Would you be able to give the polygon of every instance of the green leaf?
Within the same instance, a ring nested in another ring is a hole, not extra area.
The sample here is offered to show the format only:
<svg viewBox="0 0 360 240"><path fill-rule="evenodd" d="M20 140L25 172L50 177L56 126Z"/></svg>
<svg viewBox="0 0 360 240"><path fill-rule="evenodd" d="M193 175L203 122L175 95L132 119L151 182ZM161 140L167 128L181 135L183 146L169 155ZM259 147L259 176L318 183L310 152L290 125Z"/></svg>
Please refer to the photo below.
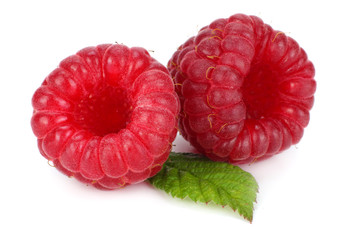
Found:
<svg viewBox="0 0 360 240"><path fill-rule="evenodd" d="M196 202L200 202L207 203L212 201L216 204L223 206L228 206L251 222L253 218L254 203L256 200L256 196L258 189L258 185L253 176L249 173L244 171L238 167L227 163L211 161L205 157L200 155L185 153L171 153L168 160L163 166L162 170L148 181L157 188L161 189L175 197L183 199L187 197Z"/></svg>

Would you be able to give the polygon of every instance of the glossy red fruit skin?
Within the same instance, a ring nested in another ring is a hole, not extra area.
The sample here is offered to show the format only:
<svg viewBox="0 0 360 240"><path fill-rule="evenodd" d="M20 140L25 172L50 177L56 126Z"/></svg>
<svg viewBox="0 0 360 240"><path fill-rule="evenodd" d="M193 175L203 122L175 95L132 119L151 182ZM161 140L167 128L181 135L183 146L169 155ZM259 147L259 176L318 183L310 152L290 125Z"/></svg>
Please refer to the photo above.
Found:
<svg viewBox="0 0 360 240"><path fill-rule="evenodd" d="M234 164L243 164L270 157L287 149L292 145L298 143L303 135L303 131L309 122L309 112L313 105L316 86L314 65L309 61L305 52L296 41L282 33L273 29L256 16L249 16L242 14L236 14L226 19L217 19L207 26L202 28L196 36L192 37L179 47L168 62L168 68L173 78L180 101L182 109L179 115L179 126L181 134L199 151L215 161L227 161Z"/></svg>
<svg viewBox="0 0 360 240"><path fill-rule="evenodd" d="M149 55L145 49L137 47L130 48L121 44L103 44L95 47L87 47L60 62L59 66L47 76L43 83L35 92L32 99L32 103L34 110L31 122L32 129L38 140L38 147L42 155L47 159L60 171L68 176L101 189L115 189L143 181L157 173L161 168L162 164L166 161L177 132L177 117L180 107L178 97L174 90L174 86L167 69Z"/></svg>

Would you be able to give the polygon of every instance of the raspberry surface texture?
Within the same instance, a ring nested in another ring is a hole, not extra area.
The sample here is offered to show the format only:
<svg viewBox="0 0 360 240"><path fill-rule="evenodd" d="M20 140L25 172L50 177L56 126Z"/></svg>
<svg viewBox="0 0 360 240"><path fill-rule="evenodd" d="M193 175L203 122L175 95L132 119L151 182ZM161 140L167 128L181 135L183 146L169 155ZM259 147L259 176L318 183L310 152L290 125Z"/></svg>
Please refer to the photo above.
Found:
<svg viewBox="0 0 360 240"><path fill-rule="evenodd" d="M174 81L176 92L178 93L182 109L179 115L179 126L181 134L199 151L215 161L227 161L234 164L241 164L267 158L282 151L299 142L303 135L304 128L309 124L309 111L313 106L316 87L314 66L308 59L307 55L297 42L280 31L275 31L258 17L241 14L236 14L226 19L217 19L207 26L202 28L196 36L192 37L179 47L167 64Z"/></svg>
<svg viewBox="0 0 360 240"><path fill-rule="evenodd" d="M34 110L31 122L32 129L38 140L38 147L42 155L54 164L56 168L68 176L101 189L113 189L143 181L156 174L167 159L171 149L171 143L175 139L177 131L177 117L180 107L178 97L174 90L174 85L166 68L150 56L145 49L137 47L129 48L121 44L104 44L93 47L87 47L60 62L59 66L48 75L42 84L33 95L32 102Z"/></svg>

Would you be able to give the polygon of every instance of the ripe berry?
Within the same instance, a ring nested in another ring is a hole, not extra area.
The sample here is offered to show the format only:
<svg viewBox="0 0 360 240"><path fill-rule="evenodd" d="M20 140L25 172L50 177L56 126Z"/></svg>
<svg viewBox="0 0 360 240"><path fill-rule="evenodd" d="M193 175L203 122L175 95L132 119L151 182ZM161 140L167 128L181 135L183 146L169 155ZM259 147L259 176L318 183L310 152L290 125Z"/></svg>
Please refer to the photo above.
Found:
<svg viewBox="0 0 360 240"><path fill-rule="evenodd" d="M269 157L282 151L299 142L303 135L303 130L309 123L309 111L313 106L316 83L313 78L315 73L313 65L308 59L304 50L300 48L297 42L283 33L272 29L269 25L265 24L258 17L241 14L237 14L225 19L218 19L200 30L196 36L189 39L174 53L168 64L168 68L174 80L183 110L179 116L179 125L181 133L193 146L213 160L222 161L228 161L235 164L242 164Z"/></svg>
<svg viewBox="0 0 360 240"><path fill-rule="evenodd" d="M42 84L33 95L32 103L34 111L31 121L33 131L38 140L38 146L42 155L53 163L56 168L68 176L103 189L113 189L142 181L156 174L166 160L171 148L171 143L176 135L176 119L179 109L178 98L174 90L173 83L166 68L151 57L145 49L137 47L129 48L123 45L115 44L106 44L93 47L85 48L73 55L63 60L55 70L50 73Z"/></svg>

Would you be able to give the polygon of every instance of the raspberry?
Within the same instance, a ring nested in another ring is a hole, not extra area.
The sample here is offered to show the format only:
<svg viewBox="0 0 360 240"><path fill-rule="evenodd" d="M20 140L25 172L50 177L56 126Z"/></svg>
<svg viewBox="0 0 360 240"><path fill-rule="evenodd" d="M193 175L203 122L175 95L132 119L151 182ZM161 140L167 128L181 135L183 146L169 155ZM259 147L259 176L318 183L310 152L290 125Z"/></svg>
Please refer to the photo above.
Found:
<svg viewBox="0 0 360 240"><path fill-rule="evenodd" d="M309 111L313 106L316 83L313 78L315 73L313 65L308 59L304 50L300 48L297 42L283 33L273 29L256 16L249 16L242 14L236 14L226 19L219 19L202 28L197 35L187 40L173 55L168 64L168 68L174 80L183 111L179 115L179 127L183 137L201 152L213 160L220 161L227 161L234 164L241 164L267 158L282 151L299 142L303 135L303 131L309 121Z"/></svg>
<svg viewBox="0 0 360 240"><path fill-rule="evenodd" d="M63 60L56 69L51 72L34 94L32 100L34 111L31 121L33 131L38 140L38 146L42 155L54 164L57 169L68 176L102 189L113 189L140 182L156 174L168 157L171 147L171 143L177 134L176 119L179 109L178 98L174 90L173 83L166 68L151 57L145 49L137 47L129 48L123 45L115 44L105 44L94 47L84 48L75 54Z"/></svg>

